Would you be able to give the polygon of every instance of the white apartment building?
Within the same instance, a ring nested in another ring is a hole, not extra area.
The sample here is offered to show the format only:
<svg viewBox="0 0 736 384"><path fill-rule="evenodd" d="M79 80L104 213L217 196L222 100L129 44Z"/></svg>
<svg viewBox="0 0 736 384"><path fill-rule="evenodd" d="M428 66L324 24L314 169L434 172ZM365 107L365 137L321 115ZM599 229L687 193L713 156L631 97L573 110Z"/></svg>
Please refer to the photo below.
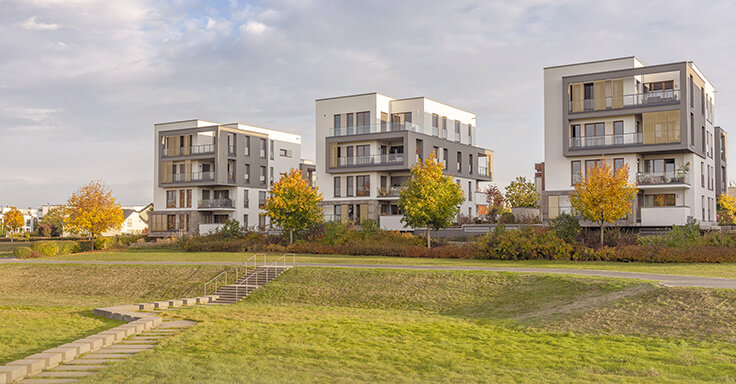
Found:
<svg viewBox="0 0 736 384"><path fill-rule="evenodd" d="M627 226L650 227L682 225L694 219L707 227L716 224L716 196L727 189L726 132L714 125L714 87L693 62L684 62L647 66L634 56L615 59L544 68L545 162L537 165L537 179L541 180L543 217L548 220L570 209L569 195L577 178L604 156L616 168L628 164L630 181L636 184L639 191L633 203L633 213L620 223Z"/></svg>
<svg viewBox="0 0 736 384"><path fill-rule="evenodd" d="M34 231L36 226L39 219L39 210L35 208L29 208L23 209L25 208L17 208L23 216L24 223L23 227L19 228L17 232L24 233L29 232L29 233ZM2 220L2 215L11 210L11 206L0 206L0 223Z"/></svg>
<svg viewBox="0 0 736 384"><path fill-rule="evenodd" d="M294 134L237 123L225 124L201 120L189 120L154 124L154 145L156 154L154 168L154 211L149 213L149 236L169 236L179 234L205 234L218 230L227 220L235 219L248 228L264 230L270 225L269 219L261 214L270 186L291 169L301 169L309 181L313 180L314 165L301 161L301 136Z"/></svg>
<svg viewBox="0 0 736 384"><path fill-rule="evenodd" d="M325 199L323 204L326 220L347 221L359 223L368 218L377 220L382 229L404 229L398 204L399 191L410 176L410 167L433 152L444 165L446 171L462 188L467 199L460 208L460 214L471 218L478 216L478 212L486 203L479 193L484 184L493 180L493 152L476 145L476 115L466 111L423 97L396 99L376 92L316 100L316 157L318 186Z"/></svg>

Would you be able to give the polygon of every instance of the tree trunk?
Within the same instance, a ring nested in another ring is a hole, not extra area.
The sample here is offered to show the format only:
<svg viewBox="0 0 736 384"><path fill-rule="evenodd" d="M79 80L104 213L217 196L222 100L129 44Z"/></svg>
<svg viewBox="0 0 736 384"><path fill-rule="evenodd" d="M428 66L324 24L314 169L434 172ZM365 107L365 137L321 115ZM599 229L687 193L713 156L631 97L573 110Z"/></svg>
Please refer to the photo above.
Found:
<svg viewBox="0 0 736 384"><path fill-rule="evenodd" d="M600 233L600 245L603 246L604 242L604 228L605 222L601 222Z"/></svg>
<svg viewBox="0 0 736 384"><path fill-rule="evenodd" d="M427 247L431 249L430 229L430 228L431 227L427 226L426 234L427 242Z"/></svg>
<svg viewBox="0 0 736 384"><path fill-rule="evenodd" d="M293 230L291 227L289 230L290 240L290 244L293 244Z"/></svg>

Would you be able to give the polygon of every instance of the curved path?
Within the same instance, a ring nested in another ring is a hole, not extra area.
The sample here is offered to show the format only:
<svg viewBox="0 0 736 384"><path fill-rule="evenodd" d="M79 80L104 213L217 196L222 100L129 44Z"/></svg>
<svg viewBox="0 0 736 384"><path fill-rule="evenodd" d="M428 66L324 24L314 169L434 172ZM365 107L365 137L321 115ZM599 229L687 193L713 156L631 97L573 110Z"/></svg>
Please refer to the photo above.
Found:
<svg viewBox="0 0 736 384"><path fill-rule="evenodd" d="M530 273L561 274L600 277L634 279L656 281L665 286L675 286L736 289L736 279L691 276L603 270L584 269L547 268L501 267L452 266L406 265L376 264L307 263L297 263L298 266L344 268L379 269L428 270L482 271ZM241 265L243 262L188 261L92 261L25 259L7 258L0 260L0 264L7 263L52 264L99 264L144 265L220 265L224 266Z"/></svg>

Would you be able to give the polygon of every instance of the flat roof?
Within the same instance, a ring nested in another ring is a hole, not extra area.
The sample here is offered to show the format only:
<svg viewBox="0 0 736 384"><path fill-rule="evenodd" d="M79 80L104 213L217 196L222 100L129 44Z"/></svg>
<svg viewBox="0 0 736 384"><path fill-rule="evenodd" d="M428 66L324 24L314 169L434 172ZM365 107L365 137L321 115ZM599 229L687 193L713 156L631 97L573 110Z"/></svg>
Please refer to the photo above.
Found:
<svg viewBox="0 0 736 384"><path fill-rule="evenodd" d="M325 98L315 99L315 102L331 100L353 97L357 97L371 95L379 95L390 98L393 101L398 101L418 99L424 99L432 101L436 103L440 104L471 114L475 115L475 113L457 107L443 102L438 101L434 99L423 96L410 97L404 98L396 98L383 94L379 92L371 92L367 93L364 93L339 96Z"/></svg>
<svg viewBox="0 0 736 384"><path fill-rule="evenodd" d="M638 57L634 56L624 56L626 57L621 57L609 59L596 60L576 63L566 64L562 65L548 66L543 68L544 70L548 69L559 68L578 65L582 65L599 63L629 59L635 59L641 63L644 64Z"/></svg>

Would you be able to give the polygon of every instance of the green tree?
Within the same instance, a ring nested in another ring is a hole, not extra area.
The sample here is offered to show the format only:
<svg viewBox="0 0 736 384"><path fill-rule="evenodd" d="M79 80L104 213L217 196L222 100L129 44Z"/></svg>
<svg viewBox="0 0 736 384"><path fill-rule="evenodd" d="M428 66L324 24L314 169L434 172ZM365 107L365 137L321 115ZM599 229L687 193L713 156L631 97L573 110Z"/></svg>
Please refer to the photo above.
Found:
<svg viewBox="0 0 736 384"><path fill-rule="evenodd" d="M273 185L264 207L264 214L270 217L273 222L280 227L289 231L290 243L293 243L293 230L303 230L323 221L323 212L319 204L324 198L318 191L316 187L311 187L304 178L301 171L293 169Z"/></svg>
<svg viewBox="0 0 736 384"><path fill-rule="evenodd" d="M537 192L534 183L527 181L525 177L520 176L510 183L506 189L506 193L505 197L510 206L514 208L525 207L536 207L539 196Z"/></svg>
<svg viewBox="0 0 736 384"><path fill-rule="evenodd" d="M3 226L10 234L11 243L13 240L13 233L24 226L25 222L23 215L15 206L11 206L9 210L3 214Z"/></svg>
<svg viewBox="0 0 736 384"><path fill-rule="evenodd" d="M402 220L403 223L413 228L426 227L427 246L431 248L430 230L448 227L459 212L459 206L464 200L463 192L459 186L453 182L452 178L443 174L443 165L436 160L435 154L430 154L424 162L419 162L411 168L411 176L404 189L401 190L399 204L404 213Z"/></svg>
<svg viewBox="0 0 736 384"><path fill-rule="evenodd" d="M64 213L64 224L69 231L76 233L86 233L91 240L100 234L105 231L112 228L118 228L124 220L123 212L119 204L115 200L110 189L101 181L92 181L75 192L68 200Z"/></svg>
<svg viewBox="0 0 736 384"><path fill-rule="evenodd" d="M51 209L42 217L41 221L41 225L46 225L50 226L51 230L51 236L60 236L63 234L64 216L64 211L63 207L56 207Z"/></svg>
<svg viewBox="0 0 736 384"><path fill-rule="evenodd" d="M628 181L629 172L627 164L614 172L603 157L597 165L587 170L585 177L581 176L574 187L574 191L570 197L571 206L586 219L600 224L600 243L603 245L605 223L612 223L625 217L632 212L632 202L637 192L637 188Z"/></svg>

